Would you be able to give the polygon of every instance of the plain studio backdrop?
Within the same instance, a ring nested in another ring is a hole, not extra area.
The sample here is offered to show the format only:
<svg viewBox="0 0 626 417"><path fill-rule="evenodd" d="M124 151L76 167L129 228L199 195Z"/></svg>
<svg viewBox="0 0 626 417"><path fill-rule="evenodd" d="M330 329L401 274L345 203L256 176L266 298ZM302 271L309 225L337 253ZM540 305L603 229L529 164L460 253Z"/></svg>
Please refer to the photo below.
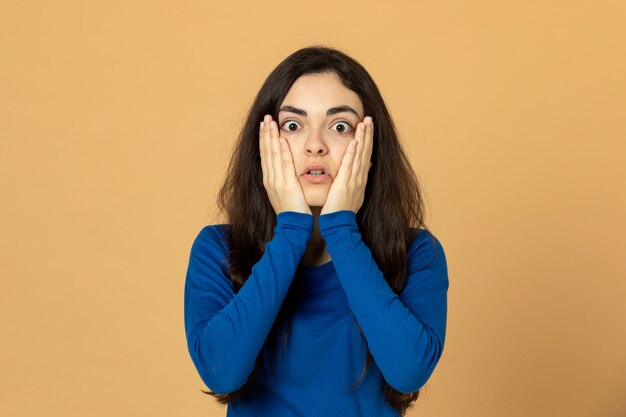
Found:
<svg viewBox="0 0 626 417"><path fill-rule="evenodd" d="M360 61L375 79L397 124L403 143L424 189L428 223L447 251L450 286L446 345L441 361L409 416L448 417L620 417L626 415L626 112L626 4L623 0L506 2L492 0L424 2L322 1L293 2L131 1L1 1L0 5L0 331L0 416L224 416L227 410L199 391L204 387L187 352L183 319L183 288L191 243L203 225L221 221L214 204L235 139L248 108L266 76L286 56L305 45L322 44L339 48Z"/></svg>

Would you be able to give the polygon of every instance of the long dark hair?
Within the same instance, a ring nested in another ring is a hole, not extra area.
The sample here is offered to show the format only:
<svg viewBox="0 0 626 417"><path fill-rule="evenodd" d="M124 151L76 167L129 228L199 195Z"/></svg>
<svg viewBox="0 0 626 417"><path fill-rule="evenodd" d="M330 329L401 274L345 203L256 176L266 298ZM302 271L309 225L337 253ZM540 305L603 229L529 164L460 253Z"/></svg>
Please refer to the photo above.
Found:
<svg viewBox="0 0 626 417"><path fill-rule="evenodd" d="M357 213L356 218L364 243L370 248L373 257L392 290L398 295L404 286L407 260L407 251L419 228L429 231L424 222L424 208L418 180L400 144L395 126L376 84L361 64L341 51L329 47L316 45L298 50L286 58L270 73L254 100L235 145L224 182L218 194L218 207L226 216L229 265L230 278L237 293L251 273L252 267L262 256L266 243L272 239L276 223L276 216L263 184L259 145L259 123L265 114L271 114L274 120L278 120L279 107L294 82L302 75L318 73L336 73L345 87L355 92L363 103L365 115L371 115L375 126L372 156L372 166L369 172L363 204ZM267 339L272 367L279 336L277 330L283 318L288 323L282 343L287 343L291 313L294 305L294 291L290 288ZM384 396L392 408L404 415L418 397L420 390L407 394L396 390L381 377ZM219 394L209 391L201 391L215 397L219 403L226 404L239 400L254 381L262 365L260 352L254 370L242 388L227 394ZM368 349L365 364L356 386L362 380L373 357ZM364 336L357 322L359 333Z"/></svg>

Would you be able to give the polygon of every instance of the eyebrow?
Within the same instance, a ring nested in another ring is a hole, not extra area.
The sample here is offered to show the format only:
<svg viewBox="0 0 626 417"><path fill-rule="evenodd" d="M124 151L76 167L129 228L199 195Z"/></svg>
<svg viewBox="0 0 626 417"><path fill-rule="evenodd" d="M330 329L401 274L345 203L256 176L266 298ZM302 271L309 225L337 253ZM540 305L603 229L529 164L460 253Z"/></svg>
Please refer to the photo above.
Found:
<svg viewBox="0 0 626 417"><path fill-rule="evenodd" d="M352 107L345 105L338 106L327 109L326 116L330 116L339 113L345 112L349 112L354 114L360 118L360 116ZM282 111L294 113L306 117L308 113L304 110L291 106L287 105L280 108L279 112L284 112Z"/></svg>

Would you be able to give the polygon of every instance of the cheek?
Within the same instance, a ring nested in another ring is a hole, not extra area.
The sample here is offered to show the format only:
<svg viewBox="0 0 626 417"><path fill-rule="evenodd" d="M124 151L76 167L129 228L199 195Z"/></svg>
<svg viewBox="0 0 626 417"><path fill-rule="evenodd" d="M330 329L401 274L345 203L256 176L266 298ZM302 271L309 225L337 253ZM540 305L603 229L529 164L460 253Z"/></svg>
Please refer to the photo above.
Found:
<svg viewBox="0 0 626 417"><path fill-rule="evenodd" d="M343 144L339 147L338 148L336 152L337 158L336 158L339 165L340 165L348 149L349 143L350 142L345 142L347 143Z"/></svg>

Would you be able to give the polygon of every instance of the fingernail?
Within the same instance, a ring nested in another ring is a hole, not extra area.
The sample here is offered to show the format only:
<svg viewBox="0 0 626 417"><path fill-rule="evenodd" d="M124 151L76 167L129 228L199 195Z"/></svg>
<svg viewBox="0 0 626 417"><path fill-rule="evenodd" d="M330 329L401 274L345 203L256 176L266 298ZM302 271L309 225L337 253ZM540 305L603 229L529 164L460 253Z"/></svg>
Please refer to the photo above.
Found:
<svg viewBox="0 0 626 417"><path fill-rule="evenodd" d="M264 123L262 120L260 123L260 129L263 129L264 125Z"/></svg>

